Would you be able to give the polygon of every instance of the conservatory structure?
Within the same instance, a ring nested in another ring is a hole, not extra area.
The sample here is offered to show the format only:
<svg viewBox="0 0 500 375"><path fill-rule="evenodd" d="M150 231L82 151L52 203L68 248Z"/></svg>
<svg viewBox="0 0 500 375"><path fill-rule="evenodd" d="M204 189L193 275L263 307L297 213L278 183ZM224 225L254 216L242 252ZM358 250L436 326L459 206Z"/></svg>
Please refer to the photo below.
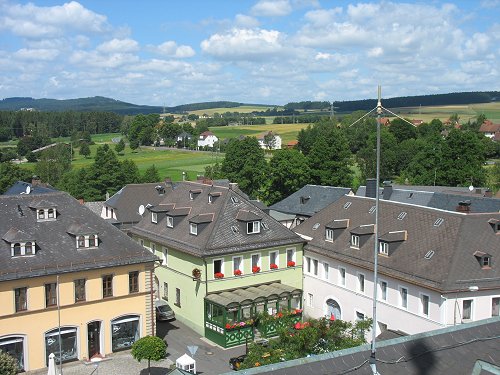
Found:
<svg viewBox="0 0 500 375"><path fill-rule="evenodd" d="M205 309L205 337L225 348L231 347L252 342L258 329L261 337L267 338L276 336L278 329L286 316L293 315L292 319L295 324L302 319L302 290L277 282L268 284L256 285L248 287L208 294L204 299Z"/></svg>

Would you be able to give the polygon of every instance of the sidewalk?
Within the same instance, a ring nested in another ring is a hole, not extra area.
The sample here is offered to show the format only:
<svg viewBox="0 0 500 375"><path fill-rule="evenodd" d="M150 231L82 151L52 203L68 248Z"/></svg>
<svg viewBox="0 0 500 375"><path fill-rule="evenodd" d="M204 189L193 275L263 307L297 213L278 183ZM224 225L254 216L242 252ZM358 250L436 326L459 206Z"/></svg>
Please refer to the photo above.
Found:
<svg viewBox="0 0 500 375"><path fill-rule="evenodd" d="M229 358L245 353L245 346L228 349L224 349L207 340L183 324L177 321L171 322L159 322L157 328L157 336L164 338L167 343L167 357L159 362L151 361L151 375L165 375L171 368L175 367L175 361L185 353L191 356L196 360L197 374L214 375L230 371L229 364ZM63 364L62 375L147 375L147 360L139 362L132 358L130 350L122 352L113 353L97 364L91 363L75 362ZM189 353L188 346L197 346L198 348L194 356ZM35 372L29 372L29 374L46 375L47 369Z"/></svg>

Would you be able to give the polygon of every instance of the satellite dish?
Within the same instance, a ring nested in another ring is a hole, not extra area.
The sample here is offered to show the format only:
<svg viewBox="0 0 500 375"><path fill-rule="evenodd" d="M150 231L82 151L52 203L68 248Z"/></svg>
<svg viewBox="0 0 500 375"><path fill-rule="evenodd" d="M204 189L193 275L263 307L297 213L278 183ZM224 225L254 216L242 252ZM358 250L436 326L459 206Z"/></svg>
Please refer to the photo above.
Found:
<svg viewBox="0 0 500 375"><path fill-rule="evenodd" d="M142 203L139 207L138 213L142 216L144 214L145 210L144 204L143 206Z"/></svg>
<svg viewBox="0 0 500 375"><path fill-rule="evenodd" d="M471 193L474 189L473 185L471 184L468 189L469 189L469 190Z"/></svg>
<svg viewBox="0 0 500 375"><path fill-rule="evenodd" d="M30 194L31 190L31 187L28 185L26 188L25 192L27 193L25 194Z"/></svg>

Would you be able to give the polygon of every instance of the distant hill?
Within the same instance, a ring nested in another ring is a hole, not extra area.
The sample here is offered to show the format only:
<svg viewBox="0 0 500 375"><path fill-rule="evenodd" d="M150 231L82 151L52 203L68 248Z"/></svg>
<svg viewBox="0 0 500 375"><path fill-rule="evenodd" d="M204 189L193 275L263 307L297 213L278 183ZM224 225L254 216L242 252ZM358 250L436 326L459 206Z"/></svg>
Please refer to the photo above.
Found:
<svg viewBox="0 0 500 375"><path fill-rule="evenodd" d="M36 99L28 97L17 97L0 100L0 110L12 110L14 111L31 108L38 111L51 112L73 111L84 112L91 112L95 111L104 112L112 112L124 115L133 115L141 113L145 114L154 113L161 113L164 108L156 106L137 105L103 97L98 96L94 97L62 100L52 99Z"/></svg>
<svg viewBox="0 0 500 375"><path fill-rule="evenodd" d="M170 113L185 113L191 111L219 108L233 108L236 113L239 106L251 106L274 107L274 105L264 104L250 104L227 101L206 102L187 104L164 108L160 106L137 105L103 97L97 96L96 97L60 100L54 99L36 99L28 97L16 97L0 100L0 110L11 111L32 108L39 111L56 112L68 111L89 112L93 111L110 112L126 115L161 113L165 110ZM485 91L483 92L463 92L444 94L383 98L383 105L387 108L430 106L457 105L480 103L486 103L500 101L500 91ZM350 112L358 110L369 110L374 108L377 103L376 99L363 99L365 100L341 101L334 101L333 105L336 112ZM317 102L305 101L303 102L291 102L284 106L286 111L303 110L329 110L330 102Z"/></svg>

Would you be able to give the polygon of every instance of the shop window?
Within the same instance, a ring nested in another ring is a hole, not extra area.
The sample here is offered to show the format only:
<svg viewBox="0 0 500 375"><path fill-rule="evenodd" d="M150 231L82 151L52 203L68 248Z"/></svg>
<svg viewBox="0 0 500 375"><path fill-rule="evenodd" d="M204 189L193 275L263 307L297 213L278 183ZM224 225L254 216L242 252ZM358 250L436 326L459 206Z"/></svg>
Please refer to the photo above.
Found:
<svg viewBox="0 0 500 375"><path fill-rule="evenodd" d="M75 327L62 327L59 335L59 329L57 328L50 331L45 334L45 356L47 367L48 365L48 358L51 353L55 354L56 363L63 362L67 362L78 359L77 328ZM61 345L59 345L59 336L61 339Z"/></svg>
<svg viewBox="0 0 500 375"><path fill-rule="evenodd" d="M116 319L111 322L112 334L112 351L114 352L127 349L131 347L134 342L138 340L140 336L139 327L139 317L134 315L126 316Z"/></svg>
<svg viewBox="0 0 500 375"><path fill-rule="evenodd" d="M0 351L8 354L17 360L19 369L24 371L24 338L20 336L12 336L0 338Z"/></svg>

